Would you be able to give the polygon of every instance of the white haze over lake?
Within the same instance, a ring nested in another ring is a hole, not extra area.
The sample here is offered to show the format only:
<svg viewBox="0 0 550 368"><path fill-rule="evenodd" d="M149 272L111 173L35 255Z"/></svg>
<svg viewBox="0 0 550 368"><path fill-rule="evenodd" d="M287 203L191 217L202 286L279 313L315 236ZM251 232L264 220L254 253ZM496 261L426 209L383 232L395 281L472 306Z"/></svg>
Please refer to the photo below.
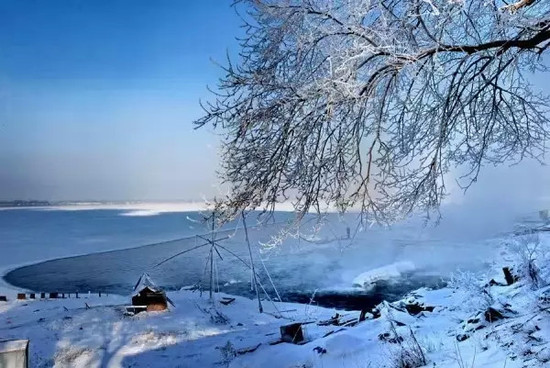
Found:
<svg viewBox="0 0 550 368"><path fill-rule="evenodd" d="M425 225L421 219L416 218L384 228L376 225L361 232L350 247L340 241L321 245L291 238L285 239L286 247L309 256L308 261L340 286L351 285L354 278L363 273L400 262L410 262L418 270L448 275L458 268L479 267L482 262L495 252L498 241L492 239L510 234L520 219L525 217L538 218L538 210L550 208L550 176L547 168L534 163L526 163L512 167L484 168L478 181L464 195L449 179L447 183L452 192L441 208L442 219L437 226L432 221ZM36 226L18 227L24 225L24 216L22 222L0 227L4 255L0 265L3 270L12 269L18 265L33 263L42 260L131 247L205 232L194 221L185 221L185 212L205 211L206 201L184 202L166 202L95 202L72 204L28 210L50 212L65 211L116 211L97 225L90 225L84 216L81 225L95 228L80 232L78 216L69 225L49 220L36 222ZM118 224L141 219L138 230L159 216L182 213L182 221L169 226L161 225L153 231L146 234L131 230L132 226L120 225L111 225L113 220ZM345 216L345 222L337 224L337 234L344 234L343 228L356 226L355 215L351 214ZM333 227L329 223L318 235L320 239L329 238ZM16 209L0 211L5 216L25 210ZM338 267L328 270L328 266L333 263L334 257L339 257ZM334 252L318 252L319 248L334 247ZM290 210L290 205L283 205L278 210ZM307 230L303 228L304 235L308 237Z"/></svg>

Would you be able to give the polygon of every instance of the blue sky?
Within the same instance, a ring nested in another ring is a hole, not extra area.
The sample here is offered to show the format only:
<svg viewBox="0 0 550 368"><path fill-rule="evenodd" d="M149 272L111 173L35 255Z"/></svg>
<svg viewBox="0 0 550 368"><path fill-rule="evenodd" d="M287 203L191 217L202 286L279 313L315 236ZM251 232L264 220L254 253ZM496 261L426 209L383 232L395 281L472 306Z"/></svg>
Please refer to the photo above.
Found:
<svg viewBox="0 0 550 368"><path fill-rule="evenodd" d="M234 55L238 47L235 38L241 32L239 19L227 0L180 1L86 0L7 0L0 3L0 199L28 199L71 200L75 199L116 200L138 199L145 200L196 199L215 194L215 172L217 164L217 137L209 130L193 131L191 122L201 114L199 100L208 98L207 85L213 86L222 72L210 59L224 62L227 51Z"/></svg>
<svg viewBox="0 0 550 368"><path fill-rule="evenodd" d="M222 72L210 59L225 62L226 52L235 55L237 51L236 37L241 34L240 20L230 6L231 0L40 0L0 0L0 199L93 200L193 200L217 194L215 171L219 160L217 152L218 137L206 129L193 131L191 122L201 114L199 100L209 98L206 85L215 85ZM466 198L477 203L482 198L500 203L513 200L521 205L544 198L550 204L550 169L531 163L514 167L486 168ZM547 75L539 73L533 81L547 93ZM463 201L462 191L453 191L453 201Z"/></svg>

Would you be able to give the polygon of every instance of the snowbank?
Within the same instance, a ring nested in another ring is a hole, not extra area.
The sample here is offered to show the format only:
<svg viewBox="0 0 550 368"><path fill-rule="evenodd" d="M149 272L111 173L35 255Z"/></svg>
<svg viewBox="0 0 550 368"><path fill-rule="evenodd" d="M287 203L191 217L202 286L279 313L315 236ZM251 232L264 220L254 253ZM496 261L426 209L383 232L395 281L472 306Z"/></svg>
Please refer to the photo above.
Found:
<svg viewBox="0 0 550 368"><path fill-rule="evenodd" d="M415 270L415 266L412 262L406 261L397 262L384 266L373 269L363 273L354 278L353 283L354 286L362 287L367 289L371 287L373 283L383 280L388 280L392 278L400 277L403 273L413 271Z"/></svg>
<svg viewBox="0 0 550 368"><path fill-rule="evenodd" d="M281 303L274 304L263 302L266 313L258 314L256 301L240 297L227 306L218 302L225 294L216 294L216 303L210 304L207 293L202 295L188 291L169 293L176 306L169 311L144 313L133 316L125 316L123 307L129 303L129 297L114 296L82 295L77 299L73 296L69 299L32 300L0 302L0 336L7 339L23 338L30 339L30 359L32 367L173 367L177 366L194 367L211 367L230 359L235 351L255 346L260 343L259 351L271 349L269 343L278 340L279 326L295 319L304 321L329 318L333 311L312 306ZM331 328L312 326L305 329L310 338L318 338ZM228 323L221 323L217 317L219 313Z"/></svg>
<svg viewBox="0 0 550 368"><path fill-rule="evenodd" d="M132 210L134 211L130 211L119 214L122 216L136 217L147 216L155 216L161 214L162 212L151 210Z"/></svg>
<svg viewBox="0 0 550 368"><path fill-rule="evenodd" d="M321 321L328 321L335 311L308 305L263 302L266 313L258 314L256 301L238 297L227 306L217 302L227 295L217 294L214 304L209 303L207 292L202 295L188 291L169 293L177 307L164 312L141 313L135 316L125 316L123 311L130 298L115 296L82 296L78 299L15 301L0 304L0 335L9 339L30 339L30 359L32 367L220 367L244 368L321 367L325 368L356 367L394 368L415 339L421 348L429 367L433 366L454 368L471 367L543 367L537 359L530 364L522 359L509 344L510 339L521 340L512 334L510 326L528 320L527 316L470 332L470 338L460 342L456 338L464 331L461 322L471 316L460 308L466 302L467 292L449 288L438 290L418 290L402 301L382 304L378 307L378 317L368 313L367 320L354 326L318 325ZM279 327L296 321L309 323L304 326L307 343L300 345L279 342ZM434 307L433 312L408 313L405 306L416 304L424 306L429 304ZM339 312L341 324L358 319L359 312ZM546 343L549 322L544 325L536 321L541 331L533 336ZM517 347L522 351L527 349L523 344Z"/></svg>

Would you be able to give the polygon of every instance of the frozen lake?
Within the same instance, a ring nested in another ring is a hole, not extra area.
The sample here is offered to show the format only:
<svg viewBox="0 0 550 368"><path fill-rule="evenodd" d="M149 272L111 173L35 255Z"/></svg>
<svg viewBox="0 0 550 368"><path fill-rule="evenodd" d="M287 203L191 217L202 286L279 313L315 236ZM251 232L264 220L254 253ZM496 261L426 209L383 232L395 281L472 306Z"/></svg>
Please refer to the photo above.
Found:
<svg viewBox="0 0 550 368"><path fill-rule="evenodd" d="M143 272L148 272L157 283L170 290L197 284L207 288L209 279L208 246L199 247L156 267L158 263L179 252L196 247L206 242L199 235L209 237L209 225L201 223L202 215L197 212L151 213L91 209L74 211L35 209L0 210L0 228L1 250L6 256L0 258L0 267L9 271L4 278L10 285L35 291L84 292L88 291L129 294L135 282ZM300 229L300 237L289 237L279 246L269 250L265 247L292 217L291 213L277 212L268 224L257 225L257 214L249 215L250 236L256 268L263 286L272 298L276 297L266 269L283 300L305 302L315 293L315 300L321 305L355 308L376 303L384 299L397 299L405 292L423 285L435 286L458 267L473 269L483 267L483 260L495 249L486 234L463 233L459 226L450 227L426 228L413 220L390 228L370 227L348 240L346 228L354 226L353 215L345 221L332 214L318 231L312 215ZM250 285L251 273L247 265L249 258L241 223L232 223L217 231L217 238L227 238L220 242L219 255L214 253L215 286L224 292L252 296ZM380 279L369 291L353 286L353 279L363 272L379 268L386 269L402 262L413 265L396 277Z"/></svg>

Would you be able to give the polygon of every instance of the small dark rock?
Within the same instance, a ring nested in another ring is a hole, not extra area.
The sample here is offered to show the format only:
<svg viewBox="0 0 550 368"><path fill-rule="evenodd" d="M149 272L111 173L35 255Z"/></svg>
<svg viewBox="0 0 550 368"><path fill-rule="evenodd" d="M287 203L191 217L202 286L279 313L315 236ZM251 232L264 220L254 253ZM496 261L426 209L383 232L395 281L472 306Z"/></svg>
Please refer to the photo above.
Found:
<svg viewBox="0 0 550 368"><path fill-rule="evenodd" d="M327 353L327 350L324 348L318 346L314 348L313 347L313 351L314 351L321 355Z"/></svg>
<svg viewBox="0 0 550 368"><path fill-rule="evenodd" d="M485 311L484 315L485 319L487 322L491 322L499 320L506 318L505 317L502 313L495 309L491 307L490 307Z"/></svg>
<svg viewBox="0 0 550 368"><path fill-rule="evenodd" d="M420 303L415 303L413 304L407 304L406 303L405 308L410 315L416 315L420 313L425 311L429 312L433 312L433 311L435 307L431 306L426 306L418 304Z"/></svg>
<svg viewBox="0 0 550 368"><path fill-rule="evenodd" d="M504 286L506 285L500 282L498 282L493 279L491 279L487 285L490 286Z"/></svg>
<svg viewBox="0 0 550 368"><path fill-rule="evenodd" d="M398 343L403 342L403 338L400 336L393 337L391 336L393 335L388 332L377 335L379 339L379 340L384 341L390 343L394 343L394 344Z"/></svg>

